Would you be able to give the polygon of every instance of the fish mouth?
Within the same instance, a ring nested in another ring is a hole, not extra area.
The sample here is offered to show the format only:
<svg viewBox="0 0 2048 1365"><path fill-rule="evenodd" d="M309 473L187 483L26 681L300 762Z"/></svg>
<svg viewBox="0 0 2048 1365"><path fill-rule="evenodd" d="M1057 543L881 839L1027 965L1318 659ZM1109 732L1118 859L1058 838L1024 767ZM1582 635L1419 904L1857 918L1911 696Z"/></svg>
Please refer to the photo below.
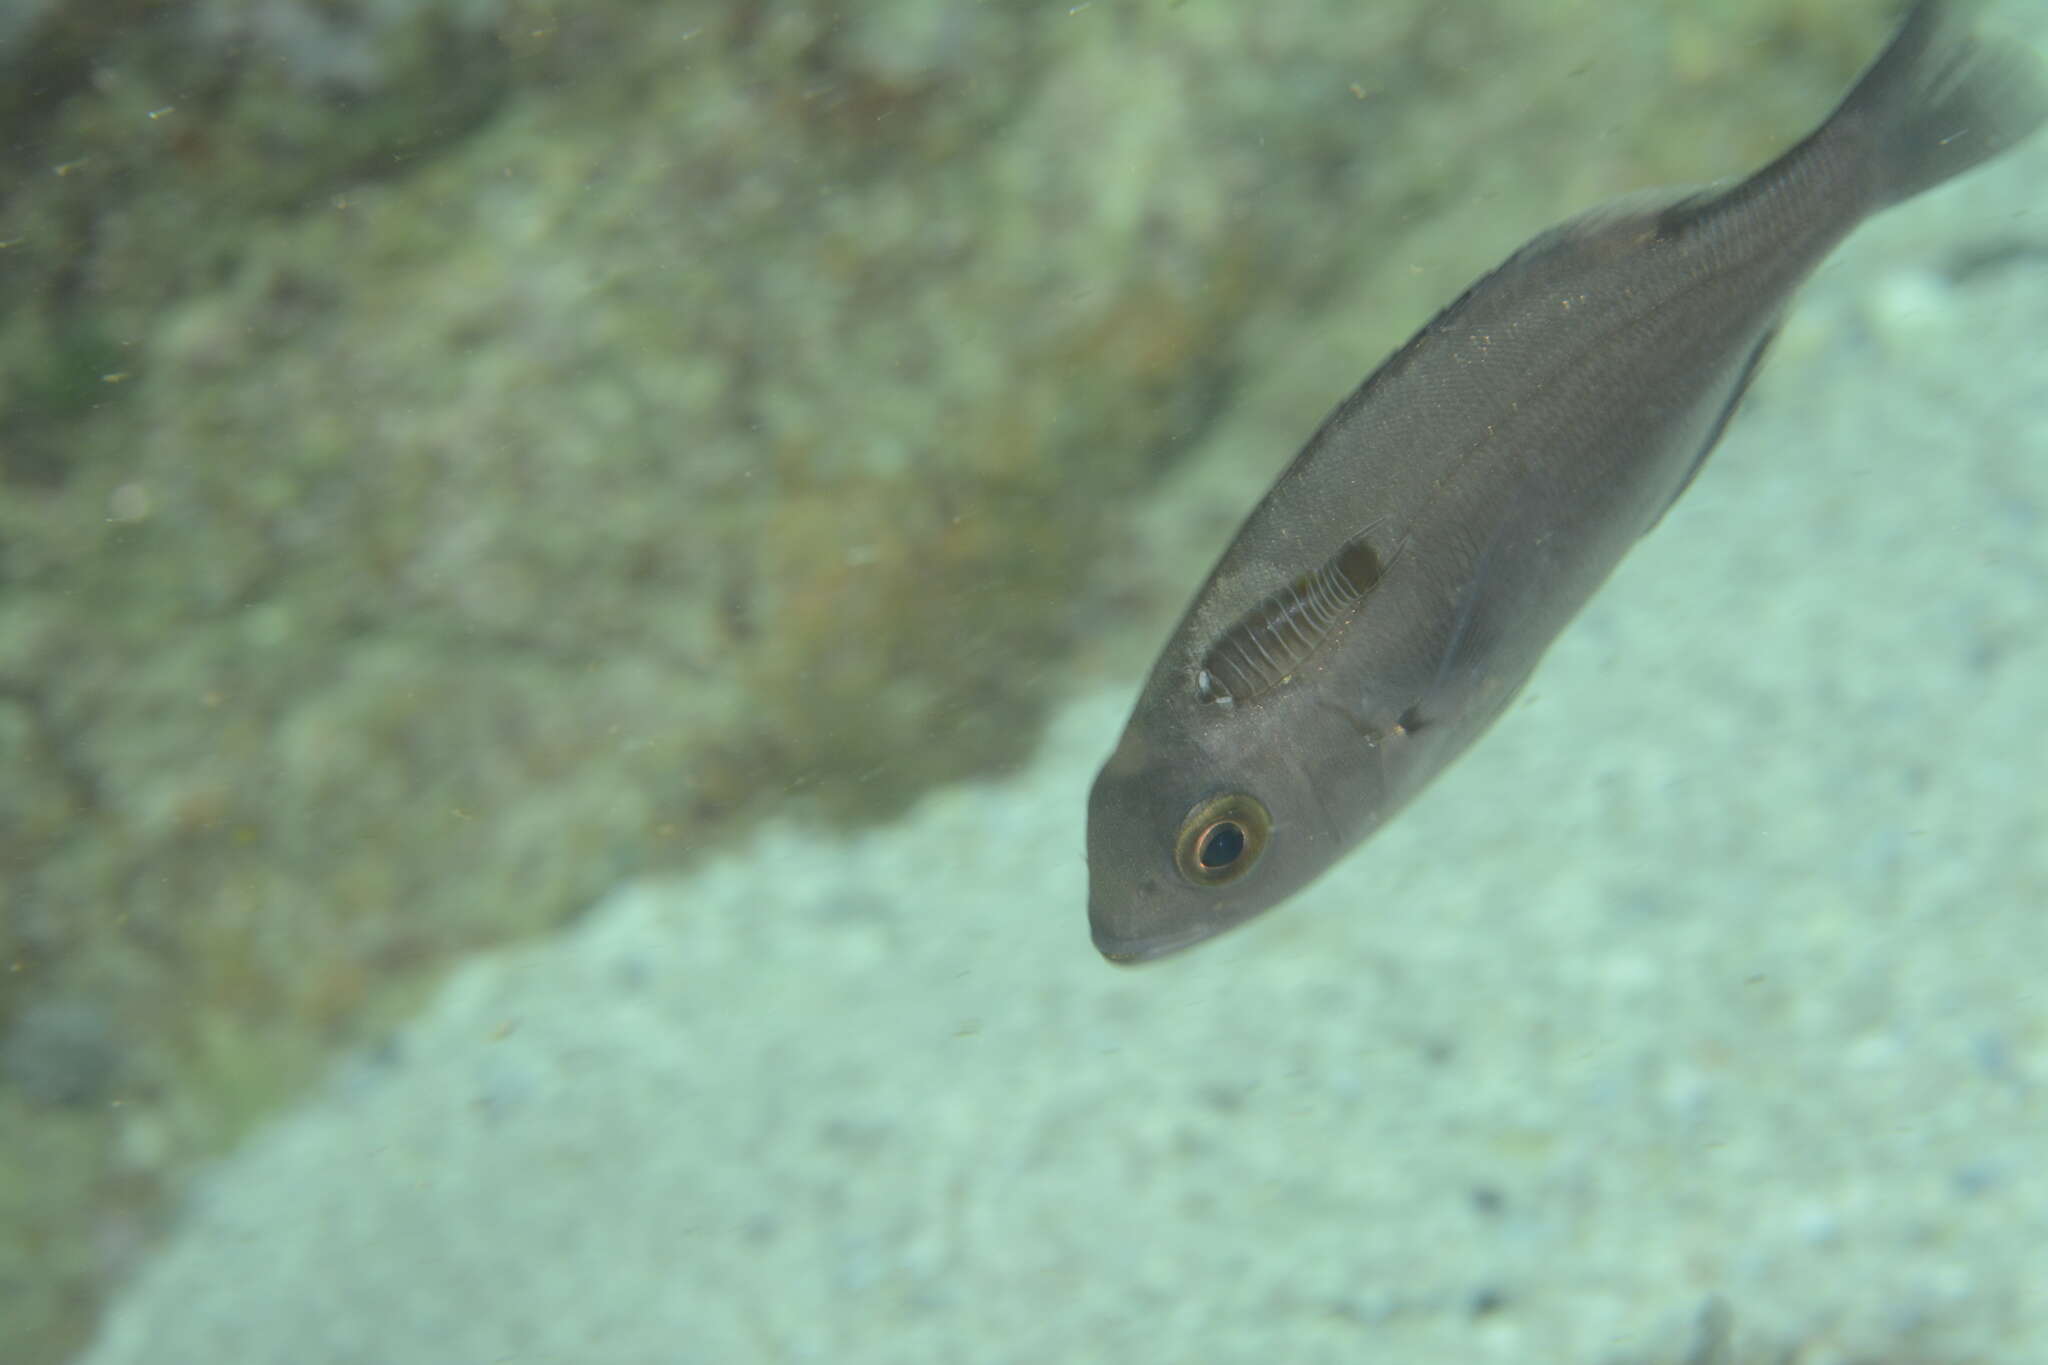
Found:
<svg viewBox="0 0 2048 1365"><path fill-rule="evenodd" d="M1116 934L1105 927L1100 916L1091 908L1091 938L1099 953L1110 962L1122 966L1137 965L1171 955L1213 935L1214 930L1204 925L1192 926L1173 933L1129 936Z"/></svg>

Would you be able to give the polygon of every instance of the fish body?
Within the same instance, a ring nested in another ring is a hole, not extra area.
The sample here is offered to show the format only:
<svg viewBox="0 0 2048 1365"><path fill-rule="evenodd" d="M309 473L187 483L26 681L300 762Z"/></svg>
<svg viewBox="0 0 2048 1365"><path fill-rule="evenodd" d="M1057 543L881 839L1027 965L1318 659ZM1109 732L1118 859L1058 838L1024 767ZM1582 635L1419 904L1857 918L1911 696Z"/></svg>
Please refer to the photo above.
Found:
<svg viewBox="0 0 2048 1365"><path fill-rule="evenodd" d="M1526 682L1545 650L1698 471L1752 378L1794 290L1863 219L2002 152L2048 119L2048 93L2031 54L1978 41L1967 4L1920 0L1882 53L1824 124L1766 168L1731 186L1610 205L1539 235L1451 304L1335 408L1249 516L1172 633L1089 797L1089 913L1095 945L1115 962L1154 958L1207 938L1283 902L1377 829L1486 730Z"/></svg>

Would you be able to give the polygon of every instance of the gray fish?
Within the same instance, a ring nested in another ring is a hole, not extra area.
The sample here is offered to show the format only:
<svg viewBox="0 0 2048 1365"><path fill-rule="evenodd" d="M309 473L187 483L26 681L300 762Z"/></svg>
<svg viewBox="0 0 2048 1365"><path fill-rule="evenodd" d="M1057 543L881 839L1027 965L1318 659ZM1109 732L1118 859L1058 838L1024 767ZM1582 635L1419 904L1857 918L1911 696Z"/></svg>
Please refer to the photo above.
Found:
<svg viewBox="0 0 2048 1365"><path fill-rule="evenodd" d="M2048 88L2033 54L1973 37L1974 4L1922 0L1835 111L1797 146L1738 184L1605 207L1540 235L1451 304L1334 409L1245 522L1170 637L1089 797L1089 911L1094 943L1112 961L1153 959L1214 935L1286 900L1382 825L1489 726L1515 697L1554 638L1695 476L1750 382L1794 290L1860 221L2003 152L2048 120Z"/></svg>

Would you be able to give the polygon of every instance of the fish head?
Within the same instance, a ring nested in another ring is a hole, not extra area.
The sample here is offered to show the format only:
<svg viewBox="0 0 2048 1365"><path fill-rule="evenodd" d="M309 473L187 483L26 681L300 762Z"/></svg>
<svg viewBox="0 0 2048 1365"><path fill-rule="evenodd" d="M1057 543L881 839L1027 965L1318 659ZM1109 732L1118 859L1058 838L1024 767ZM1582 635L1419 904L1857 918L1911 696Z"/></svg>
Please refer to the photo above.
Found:
<svg viewBox="0 0 2048 1365"><path fill-rule="evenodd" d="M1363 734L1351 718L1303 693L1249 707L1154 706L1142 699L1090 792L1087 835L1090 926L1095 945L1110 961L1132 963L1162 957L1227 930L1276 906L1311 882L1392 811L1387 760L1399 746Z"/></svg>

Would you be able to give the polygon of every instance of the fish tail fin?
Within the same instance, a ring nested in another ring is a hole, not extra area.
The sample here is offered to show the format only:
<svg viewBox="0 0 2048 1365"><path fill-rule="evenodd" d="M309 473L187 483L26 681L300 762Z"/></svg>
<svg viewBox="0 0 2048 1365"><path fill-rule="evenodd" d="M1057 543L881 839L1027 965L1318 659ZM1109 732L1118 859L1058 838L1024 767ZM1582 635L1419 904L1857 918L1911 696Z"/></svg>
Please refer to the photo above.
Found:
<svg viewBox="0 0 2048 1365"><path fill-rule="evenodd" d="M2038 55L2017 39L1986 40L1973 31L1981 0L1917 0L1884 52L1873 62L1814 138L1820 141L1848 140L1868 170L1872 210L1895 204L1934 187L2017 144L2048 121L2048 81Z"/></svg>

